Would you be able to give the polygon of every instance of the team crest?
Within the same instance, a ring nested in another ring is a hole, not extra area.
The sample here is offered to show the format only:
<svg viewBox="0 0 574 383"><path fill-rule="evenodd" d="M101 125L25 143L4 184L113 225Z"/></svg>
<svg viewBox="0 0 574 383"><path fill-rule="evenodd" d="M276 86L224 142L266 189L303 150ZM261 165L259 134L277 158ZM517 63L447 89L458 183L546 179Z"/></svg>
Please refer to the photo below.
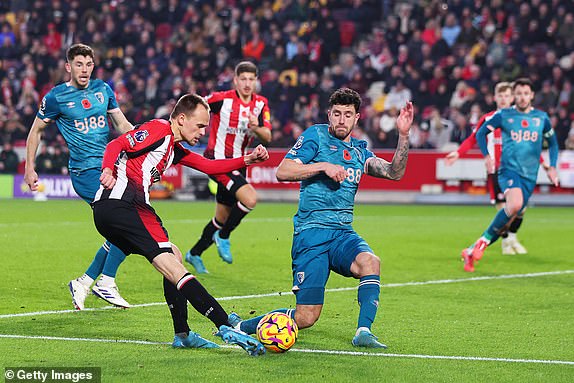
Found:
<svg viewBox="0 0 574 383"><path fill-rule="evenodd" d="M134 137L136 141L141 143L142 142L149 136L149 134L147 130L139 130L141 131L137 131L134 133Z"/></svg>
<svg viewBox="0 0 574 383"><path fill-rule="evenodd" d="M102 104L104 103L104 96L102 92L96 92L94 95L98 101Z"/></svg>
<svg viewBox="0 0 574 383"><path fill-rule="evenodd" d="M346 161L350 161L352 159L351 155L349 151L345 149L343 152L343 157Z"/></svg>
<svg viewBox="0 0 574 383"><path fill-rule="evenodd" d="M541 119L536 117L532 119L534 123L535 126L540 126L541 124Z"/></svg>
<svg viewBox="0 0 574 383"><path fill-rule="evenodd" d="M295 150L299 149L302 146L304 138L303 136L300 136L294 145L293 148Z"/></svg>
<svg viewBox="0 0 574 383"><path fill-rule="evenodd" d="M82 99L81 103L84 109L88 109L91 108L91 104L89 100L87 99Z"/></svg>
<svg viewBox="0 0 574 383"><path fill-rule="evenodd" d="M297 280L299 283L299 284L303 283L303 282L305 278L305 273L303 272L299 272L296 274Z"/></svg>

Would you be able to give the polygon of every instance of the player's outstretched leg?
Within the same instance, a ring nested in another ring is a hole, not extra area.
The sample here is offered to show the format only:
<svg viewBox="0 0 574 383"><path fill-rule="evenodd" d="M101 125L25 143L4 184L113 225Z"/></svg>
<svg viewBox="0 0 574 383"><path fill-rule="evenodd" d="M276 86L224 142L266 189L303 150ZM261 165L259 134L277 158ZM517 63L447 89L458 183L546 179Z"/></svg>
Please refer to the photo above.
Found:
<svg viewBox="0 0 574 383"><path fill-rule="evenodd" d="M372 274L361 277L358 292L358 300L360 307L358 322L358 327L355 335L352 341L353 346L372 348L388 348L382 343L378 342L378 338L371 332L371 328L377 314L380 292L380 275Z"/></svg>
<svg viewBox="0 0 574 383"><path fill-rule="evenodd" d="M225 325L219 326L219 331L215 335L222 338L225 343L238 345L244 349L249 355L254 356L265 354L265 348L259 341L252 337L241 331Z"/></svg>
<svg viewBox="0 0 574 383"><path fill-rule="evenodd" d="M262 318L269 314L274 313L284 313L288 315L291 319L295 320L295 309L291 309L281 308L269 312L259 316L244 320L235 312L231 312L228 317L228 321L233 328L238 329L248 334L256 334L257 327Z"/></svg>
<svg viewBox="0 0 574 383"><path fill-rule="evenodd" d="M470 248L466 248L462 250L461 257L464 263L464 271L469 272L473 272L475 271L474 264L474 260L472 256L472 249Z"/></svg>

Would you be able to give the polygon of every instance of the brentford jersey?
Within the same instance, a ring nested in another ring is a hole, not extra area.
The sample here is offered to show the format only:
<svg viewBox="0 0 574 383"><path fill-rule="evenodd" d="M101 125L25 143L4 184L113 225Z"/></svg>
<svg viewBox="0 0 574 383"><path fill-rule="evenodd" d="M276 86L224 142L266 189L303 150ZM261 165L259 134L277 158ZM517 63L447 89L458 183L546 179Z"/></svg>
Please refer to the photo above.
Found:
<svg viewBox="0 0 574 383"><path fill-rule="evenodd" d="M241 100L238 94L234 89L228 91L216 92L208 96L206 99L210 106L212 114L208 144L204 154L208 158L222 159L225 158L234 158L245 155L248 146L254 138L254 134L248 127L250 114L255 114L258 118L258 125L271 130L270 115L267 98L253 93L250 102L246 103Z"/></svg>
<svg viewBox="0 0 574 383"><path fill-rule="evenodd" d="M493 159L497 170L500 166L500 160L502 149L502 137L500 129L496 129L491 134L487 136L488 144L488 150L490 155ZM464 155L467 151L476 146L477 143L476 134L478 130L482 125L490 120L496 111L492 111L485 114L480 118L472 132L472 134L466 139L463 142L457 150L460 156Z"/></svg>
<svg viewBox="0 0 574 383"><path fill-rule="evenodd" d="M174 136L169 121L157 119L145 123L133 130L122 135L109 143L104 154L102 169L107 168L112 169L117 182L112 189L105 189L102 185L96 194L94 201L106 199L114 199L123 200L141 206L149 206L149 189L152 184L159 181L162 175L168 167L175 163L194 168L210 175L223 174L246 166L243 157L226 160L210 160L203 157L186 149L179 143L174 143Z"/></svg>

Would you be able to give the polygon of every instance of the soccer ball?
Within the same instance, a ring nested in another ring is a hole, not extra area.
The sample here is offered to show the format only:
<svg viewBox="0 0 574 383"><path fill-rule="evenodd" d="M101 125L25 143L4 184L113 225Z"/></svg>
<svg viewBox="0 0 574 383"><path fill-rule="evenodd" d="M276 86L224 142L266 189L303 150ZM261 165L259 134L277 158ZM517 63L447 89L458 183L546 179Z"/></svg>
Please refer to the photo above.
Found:
<svg viewBox="0 0 574 383"><path fill-rule="evenodd" d="M266 348L268 350L279 353L285 352L291 348L295 343L298 335L298 328L295 322L287 314L276 312L265 315L258 324L256 333L258 339Z"/></svg>

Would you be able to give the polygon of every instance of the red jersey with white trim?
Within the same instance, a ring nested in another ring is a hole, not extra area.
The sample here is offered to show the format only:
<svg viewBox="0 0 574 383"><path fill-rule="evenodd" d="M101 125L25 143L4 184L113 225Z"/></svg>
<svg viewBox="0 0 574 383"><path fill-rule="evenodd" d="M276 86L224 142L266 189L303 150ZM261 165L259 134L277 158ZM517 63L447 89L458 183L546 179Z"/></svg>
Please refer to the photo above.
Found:
<svg viewBox="0 0 574 383"><path fill-rule="evenodd" d="M112 189L105 189L102 185L96 194L94 201L106 199L117 199L132 203L139 206L149 205L149 187L154 183L159 181L162 175L168 167L175 163L180 163L186 166L194 168L210 175L222 174L245 167L245 162L243 157L227 160L210 160L188 150L179 143L174 143L174 137L169 121L159 119L155 119L141 125L135 129L124 134L109 143L104 154L102 169L107 168L112 169L117 182Z"/></svg>
<svg viewBox="0 0 574 383"><path fill-rule="evenodd" d="M487 136L488 144L488 150L491 157L492 157L495 164L495 169L500 168L500 159L502 151L502 134L500 129L495 129L492 134ZM463 141L457 151L460 156L464 155L467 151L476 146L477 143L476 134L479 128L486 122L490 120L492 116L496 111L492 111L485 114L480 118L472 132L472 133L468 138Z"/></svg>
<svg viewBox="0 0 574 383"><path fill-rule="evenodd" d="M254 93L249 103L243 103L236 90L229 90L221 92L215 92L205 98L209 105L213 114L210 125L210 133L207 147L204 153L205 157L214 159L235 158L245 155L247 147L252 141L255 135L249 128L249 117L252 112L258 117L259 125L271 130L270 113L268 105L268 100L264 97Z"/></svg>

